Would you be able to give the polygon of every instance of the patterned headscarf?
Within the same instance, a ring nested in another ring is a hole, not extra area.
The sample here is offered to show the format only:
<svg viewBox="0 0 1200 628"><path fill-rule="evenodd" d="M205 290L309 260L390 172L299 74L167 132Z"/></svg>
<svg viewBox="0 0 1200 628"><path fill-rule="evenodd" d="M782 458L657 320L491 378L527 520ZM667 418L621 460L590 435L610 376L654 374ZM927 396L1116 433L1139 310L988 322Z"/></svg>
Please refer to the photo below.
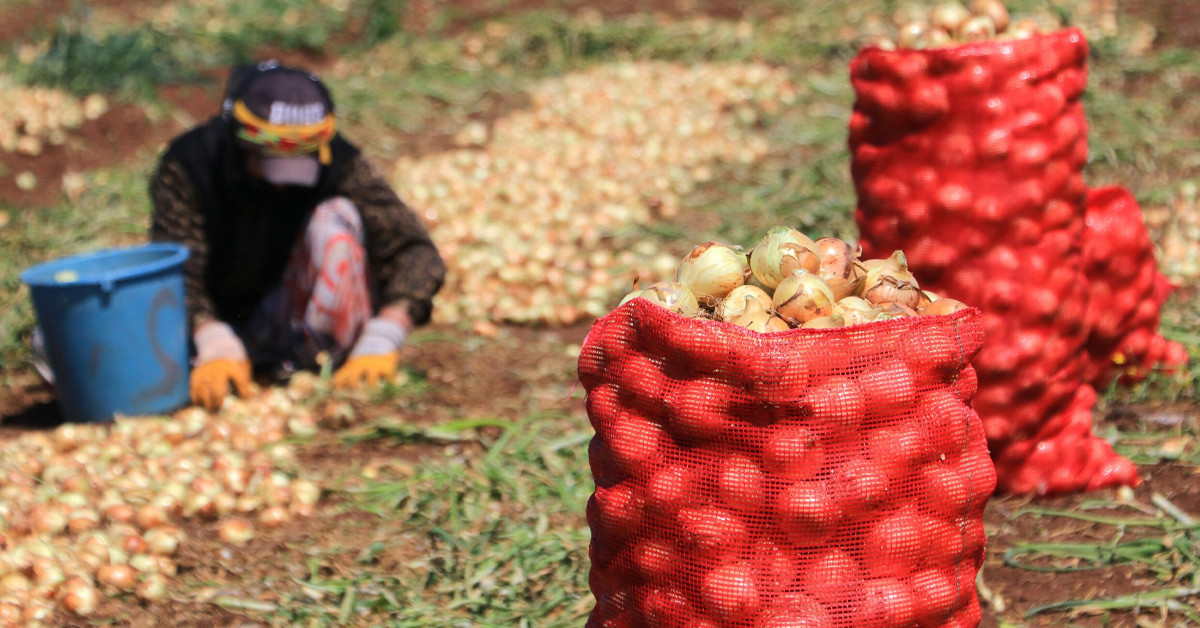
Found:
<svg viewBox="0 0 1200 628"><path fill-rule="evenodd" d="M335 136L337 127L335 115L330 111L320 122L303 125L292 125L274 124L254 114L241 99L233 104L232 114L237 123L236 138L257 146L264 154L274 156L294 156L317 152L321 165L328 165L332 159L329 143Z"/></svg>

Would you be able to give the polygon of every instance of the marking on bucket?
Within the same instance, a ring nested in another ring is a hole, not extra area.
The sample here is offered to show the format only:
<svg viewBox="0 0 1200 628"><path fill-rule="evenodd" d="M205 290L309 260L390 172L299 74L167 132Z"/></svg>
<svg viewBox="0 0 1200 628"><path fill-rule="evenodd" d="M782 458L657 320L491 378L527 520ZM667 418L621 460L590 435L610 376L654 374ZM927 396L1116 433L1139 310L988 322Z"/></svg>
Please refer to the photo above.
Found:
<svg viewBox="0 0 1200 628"><path fill-rule="evenodd" d="M155 295L152 301L147 321L148 332L152 351L163 372L162 378L154 385L145 389L133 396L133 402L141 403L171 394L183 376L183 370L161 346L158 337L157 315L163 307L181 307L174 293L169 287L163 287Z"/></svg>
<svg viewBox="0 0 1200 628"><path fill-rule="evenodd" d="M101 367L103 363L102 358L105 346L101 343L93 344L89 351L88 368L89 374L94 377L98 376Z"/></svg>

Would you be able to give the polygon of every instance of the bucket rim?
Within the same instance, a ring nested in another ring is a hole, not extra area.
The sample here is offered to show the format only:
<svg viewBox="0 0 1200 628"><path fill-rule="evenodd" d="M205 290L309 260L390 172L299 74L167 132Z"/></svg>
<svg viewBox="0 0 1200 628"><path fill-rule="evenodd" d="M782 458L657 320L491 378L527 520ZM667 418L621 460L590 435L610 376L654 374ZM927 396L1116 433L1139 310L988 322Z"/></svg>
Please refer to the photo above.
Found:
<svg viewBox="0 0 1200 628"><path fill-rule="evenodd" d="M190 254L188 248L182 244L171 242L154 242L141 245L105 248L87 252L60 257L39 263L22 271L18 277L21 282L33 287L107 286L111 286L114 282L159 272L182 264ZM53 276L56 271L83 261L87 261L110 258L145 252L162 252L171 254L160 259L132 268L111 270L94 276L69 282L54 281Z"/></svg>

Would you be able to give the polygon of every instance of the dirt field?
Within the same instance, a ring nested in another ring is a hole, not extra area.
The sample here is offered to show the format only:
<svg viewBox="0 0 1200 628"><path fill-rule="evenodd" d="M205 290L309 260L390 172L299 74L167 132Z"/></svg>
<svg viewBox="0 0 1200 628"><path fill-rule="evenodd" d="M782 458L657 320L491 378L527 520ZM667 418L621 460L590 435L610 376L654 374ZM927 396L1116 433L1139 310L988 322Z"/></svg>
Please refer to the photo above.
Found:
<svg viewBox="0 0 1200 628"><path fill-rule="evenodd" d="M988 553L982 581L995 597L985 603L983 626L1022 625L1159 626L1151 615L1114 614L1102 621L1099 612L1071 618L1059 611L1024 618L1029 609L1069 600L1112 598L1148 589L1154 581L1146 565L1124 564L1068 573L1037 572L1006 565L1006 553L1024 543L1038 542L1105 544L1161 536L1161 531L1105 525L1060 516L1013 516L1024 509L1100 514L1116 512L1109 507L1121 501L1149 508L1159 494L1186 513L1200 514L1200 484L1189 458L1164 456L1139 464L1144 482L1129 495L1106 489L1093 494L1043 499L998 495L987 507ZM202 540L189 545L179 560L180 579L197 585L187 599L145 604L129 599L109 599L100 607L99 616L113 618L112 625L151 626L234 626L263 622L261 614L236 612L210 603L228 583L271 582L307 574L306 547L335 539L347 549L323 567L333 575L353 572L360 548L380 538L401 537L403 522L382 520L332 499L322 502L317 515L267 532L248 545L229 553L199 527L191 536ZM427 341L405 349L403 359L426 378L430 385L417 410L355 400L354 407L362 419L395 414L415 425L431 425L461 417L490 416L515 421L547 382L569 386L575 359L563 348L580 343L589 329L587 323L561 329L504 328L497 337L476 337L472 343ZM178 114L149 118L138 104L121 104L75 131L64 146L49 146L37 157L0 152L0 172L33 172L40 181L59 181L64 173L135 163L184 128L180 121L203 120L218 108L219 80L208 84L165 88L160 98ZM301 461L321 477L337 477L370 463L399 459L416 465L441 451L443 445L370 440L348 444L329 435L301 447ZM51 391L29 369L7 372L0 390L0 438L12 438L23 431L50 429L60 422ZM1097 424L1134 432L1158 421L1186 436L1199 420L1192 405L1141 401L1108 405ZM1128 4L1130 13L1154 22L1160 29L1159 45L1200 46L1200 18L1187 1ZM69 2L56 0L11 10L0 23L0 41L11 42L25 32L52 27L56 13L67 9ZM18 189L11 176L0 177L0 203L18 216L56 201L60 188L47 184L31 192ZM742 12L737 2L685 2L656 4L658 10L736 18ZM422 548L391 545L375 559L381 573L415 559ZM545 406L585 421L580 392L548 401ZM460 20L485 17L499 10L484 1L459 0ZM337 61L314 53L290 52L291 57L321 70ZM647 2L631 1L604 4L604 13L621 14L646 8ZM435 327L421 331L431 338L461 332ZM105 0L90 4L135 7L146 3ZM516 11L554 3L522 2ZM1180 598L1195 609L1194 595ZM97 624L64 620L66 626Z"/></svg>

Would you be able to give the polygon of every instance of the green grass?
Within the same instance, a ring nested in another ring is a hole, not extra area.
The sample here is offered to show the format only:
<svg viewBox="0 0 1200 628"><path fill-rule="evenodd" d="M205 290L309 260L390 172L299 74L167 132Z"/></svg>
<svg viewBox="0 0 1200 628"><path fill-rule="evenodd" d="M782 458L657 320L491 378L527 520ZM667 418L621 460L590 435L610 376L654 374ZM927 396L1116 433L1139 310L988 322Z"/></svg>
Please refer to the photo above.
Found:
<svg viewBox="0 0 1200 628"><path fill-rule="evenodd" d="M1013 514L1010 521L1023 517L1070 519L1088 524L1088 538L1108 538L1101 542L1020 542L1004 553L1003 560L1008 567L1037 572L1062 573L1102 570L1120 566L1129 567L1140 576L1150 578L1155 584L1146 591L1103 599L1069 600L1031 608L1025 616L1031 618L1046 612L1099 613L1114 611L1161 612L1163 616L1185 617L1192 622L1200 622L1200 614L1187 600L1200 593L1200 549L1197 545L1200 522L1181 510L1162 495L1154 494L1150 504L1098 502L1069 511L1038 508L1025 508Z"/></svg>
<svg viewBox="0 0 1200 628"><path fill-rule="evenodd" d="M28 64L17 64L14 68L16 77L27 84L61 89L78 96L99 92L120 94L130 100L156 100L158 86L196 77L176 55L167 35L149 28L111 33L100 39L94 38L76 22L65 21L53 37L47 51Z"/></svg>
<svg viewBox="0 0 1200 628"><path fill-rule="evenodd" d="M380 574L373 566L384 545L368 546L358 555L359 572L336 579L321 575L319 557L303 586L328 593L331 599L320 605L304 594L293 595L272 610L272 617L289 625L312 622L322 625L345 625L348 619L366 614L391 626L579 626L592 605L587 586L587 545L589 536L582 509L593 488L585 454L590 433L581 417L537 414L515 424L493 419L475 419L421 429L402 424L375 424L352 436L404 443L479 443L479 453L465 453L461 447L448 447L419 464L411 477L384 478L343 489L353 507L378 515L380 527L398 530L427 550L398 571ZM502 429L498 436L484 439L476 431L482 428Z"/></svg>

